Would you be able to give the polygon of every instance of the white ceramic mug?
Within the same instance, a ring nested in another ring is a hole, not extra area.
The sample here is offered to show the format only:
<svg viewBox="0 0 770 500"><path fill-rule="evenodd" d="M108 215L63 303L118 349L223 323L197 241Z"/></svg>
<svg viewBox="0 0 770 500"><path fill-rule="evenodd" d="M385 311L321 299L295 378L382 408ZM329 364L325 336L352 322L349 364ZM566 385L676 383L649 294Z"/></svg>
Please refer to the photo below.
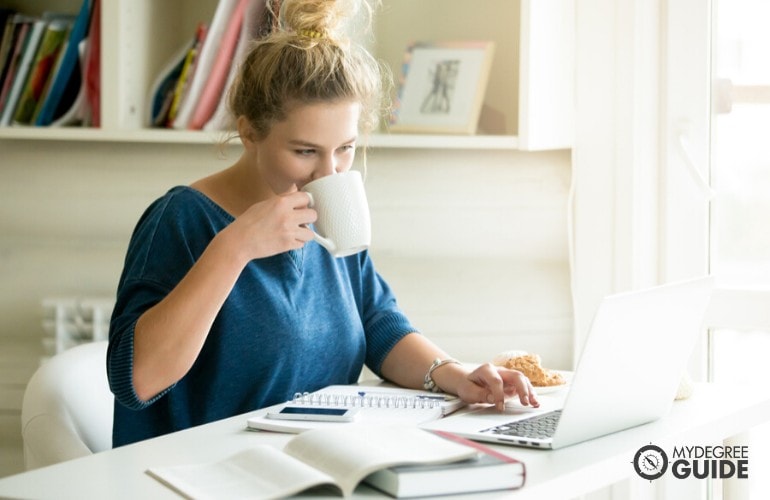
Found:
<svg viewBox="0 0 770 500"><path fill-rule="evenodd" d="M318 218L314 225L314 240L324 247L335 257L343 257L355 254L368 248L371 242L371 225L369 208L361 174L357 171L351 170L346 172L329 175L306 184L302 189L310 198L310 206L318 212Z"/></svg>

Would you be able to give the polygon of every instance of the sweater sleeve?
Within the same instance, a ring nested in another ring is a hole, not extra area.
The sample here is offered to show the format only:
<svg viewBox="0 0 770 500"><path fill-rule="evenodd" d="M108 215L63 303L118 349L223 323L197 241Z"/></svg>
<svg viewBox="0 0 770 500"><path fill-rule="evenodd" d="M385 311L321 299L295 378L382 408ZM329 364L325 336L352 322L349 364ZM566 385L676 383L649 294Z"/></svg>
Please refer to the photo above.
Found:
<svg viewBox="0 0 770 500"><path fill-rule="evenodd" d="M140 315L153 304L161 300L164 294L156 294L146 291L141 292L131 291L140 288L145 288L141 282L129 282L123 284L110 326L110 339L107 358L107 371L110 388L119 403L130 409L139 410L149 406L171 389L172 385L148 401L141 400L136 393L133 383L134 328ZM143 303L148 303L145 307L139 306ZM139 300L140 295L146 299Z"/></svg>
<svg viewBox="0 0 770 500"><path fill-rule="evenodd" d="M174 201L175 195L173 190L149 207L138 222L128 248L123 270L118 286L116 302L110 322L109 345L107 357L107 373L110 387L118 402L127 408L140 409L147 407L167 392L170 387L149 401L139 400L133 385L134 330L139 317L146 311L162 300L179 282L193 264L200 249L192 246L190 242L203 239L186 221L188 217L180 204Z"/></svg>
<svg viewBox="0 0 770 500"><path fill-rule="evenodd" d="M367 343L366 364L376 375L381 376L381 364L397 342L410 333L419 333L398 305L396 298L391 288L375 269L367 251L359 254L361 274L361 297L362 317Z"/></svg>

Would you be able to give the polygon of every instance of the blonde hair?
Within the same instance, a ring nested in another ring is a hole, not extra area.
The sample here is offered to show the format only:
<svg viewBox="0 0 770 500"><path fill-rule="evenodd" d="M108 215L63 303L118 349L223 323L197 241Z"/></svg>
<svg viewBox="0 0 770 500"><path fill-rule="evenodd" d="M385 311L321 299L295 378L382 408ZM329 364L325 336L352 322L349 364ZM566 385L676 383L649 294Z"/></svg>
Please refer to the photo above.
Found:
<svg viewBox="0 0 770 500"><path fill-rule="evenodd" d="M284 120L294 105L350 100L361 103L359 129L364 135L376 128L380 116L386 109L384 82L388 79L380 64L363 48L352 42L345 32L346 24L361 9L371 23L372 6L366 0L283 0L276 18L277 22L271 34L253 43L242 64L230 90L228 104L234 118L245 117L260 139L266 137L275 123ZM269 9L273 0L267 0Z"/></svg>

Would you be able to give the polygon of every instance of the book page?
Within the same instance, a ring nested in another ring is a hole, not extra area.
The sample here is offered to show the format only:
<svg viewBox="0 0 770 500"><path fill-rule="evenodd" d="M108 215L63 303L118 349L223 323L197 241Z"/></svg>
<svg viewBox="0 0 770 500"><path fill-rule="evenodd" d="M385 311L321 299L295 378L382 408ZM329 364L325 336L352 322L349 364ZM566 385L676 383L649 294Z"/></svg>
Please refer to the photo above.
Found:
<svg viewBox="0 0 770 500"><path fill-rule="evenodd" d="M151 468L147 473L177 492L189 498L202 499L235 499L239 498L260 499L280 498L295 494L315 486L326 485L335 486L331 477L309 466L270 446L264 445L254 447L231 456L224 460L212 463L193 464Z"/></svg>
<svg viewBox="0 0 770 500"><path fill-rule="evenodd" d="M429 432L412 426L399 425L391 426L356 424L332 429L322 429L307 431L292 439L284 448L284 452L333 477L345 495L351 494L360 481L370 473L380 469L400 464L431 464L446 463L476 456L476 450L458 443L447 440Z"/></svg>

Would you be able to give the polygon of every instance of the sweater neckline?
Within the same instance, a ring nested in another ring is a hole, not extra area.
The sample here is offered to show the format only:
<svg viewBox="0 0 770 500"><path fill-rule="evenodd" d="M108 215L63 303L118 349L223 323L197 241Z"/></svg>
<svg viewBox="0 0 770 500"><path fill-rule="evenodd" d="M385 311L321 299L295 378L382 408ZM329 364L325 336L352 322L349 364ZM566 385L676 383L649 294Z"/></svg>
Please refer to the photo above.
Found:
<svg viewBox="0 0 770 500"><path fill-rule="evenodd" d="M298 275L301 275L303 271L304 259L304 247L301 248L290 250L286 252L287 257L288 256L293 268L297 271Z"/></svg>
<svg viewBox="0 0 770 500"><path fill-rule="evenodd" d="M188 190L203 199L208 204L224 216L231 222L236 218L204 193L196 189L189 186L179 186L179 188ZM304 262L304 247L284 252L287 256L294 270L301 276L303 272Z"/></svg>

